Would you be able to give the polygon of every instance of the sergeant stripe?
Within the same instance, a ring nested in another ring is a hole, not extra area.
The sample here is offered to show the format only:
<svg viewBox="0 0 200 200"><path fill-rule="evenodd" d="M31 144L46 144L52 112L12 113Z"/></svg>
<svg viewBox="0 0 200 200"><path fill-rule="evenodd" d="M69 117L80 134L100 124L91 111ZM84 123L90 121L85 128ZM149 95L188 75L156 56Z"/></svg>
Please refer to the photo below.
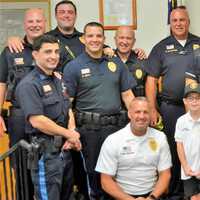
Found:
<svg viewBox="0 0 200 200"><path fill-rule="evenodd" d="M47 190L46 186L45 173L45 168L44 164L43 155L39 161L39 190L41 198L41 200L48 200Z"/></svg>

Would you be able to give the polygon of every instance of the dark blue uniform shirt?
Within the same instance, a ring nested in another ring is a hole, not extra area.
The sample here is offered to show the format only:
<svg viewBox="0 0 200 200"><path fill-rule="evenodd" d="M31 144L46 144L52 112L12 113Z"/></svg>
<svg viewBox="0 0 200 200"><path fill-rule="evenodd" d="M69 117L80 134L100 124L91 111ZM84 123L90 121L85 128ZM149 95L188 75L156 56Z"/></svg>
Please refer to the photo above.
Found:
<svg viewBox="0 0 200 200"><path fill-rule="evenodd" d="M172 36L170 36L160 42L155 46L153 48L149 56L148 63L146 70L149 75L157 78L162 77L162 89L161 96L169 100L177 101L182 101L183 96L184 92L185 80L185 73L187 69L193 62L193 52L195 48L195 45L199 44L200 38L189 33L186 43L184 47Z"/></svg>
<svg viewBox="0 0 200 200"><path fill-rule="evenodd" d="M137 85L133 88L132 89L134 93L135 96L145 96L145 92L144 87L146 79L146 75L145 68L146 64L146 60L147 59L143 60L138 59L138 58L134 51L131 51L131 52L126 62L125 63L128 67L129 71L133 77L136 81ZM117 48L115 51L117 56L120 58L117 52Z"/></svg>
<svg viewBox="0 0 200 200"><path fill-rule="evenodd" d="M68 117L68 112L70 104L68 96L64 82L60 80L54 76L49 76L44 73L40 68L36 67L33 71L28 74L18 85L15 92L16 99L19 104L25 115L27 121L30 116L37 115L43 115L47 117L63 127L67 127ZM38 131L31 127L31 126L28 122L26 133L36 134Z"/></svg>
<svg viewBox="0 0 200 200"><path fill-rule="evenodd" d="M35 65L32 56L32 45L27 42L26 37L23 51L19 53L11 53L7 47L5 48L1 54L0 59L0 82L5 83L7 83L8 87L8 93L10 93L9 89L13 91L10 98L9 96L9 98L14 106L15 102L15 101L13 97L14 90L16 85L20 82L19 81L33 69ZM10 88L13 87L15 87L14 88Z"/></svg>
<svg viewBox="0 0 200 200"><path fill-rule="evenodd" d="M120 59L116 57L109 59L107 57L103 57L99 59L94 59L85 52L71 62L67 64L64 70L64 80L69 90L70 96L75 98L76 105L75 106L76 110L83 112L93 112L105 114L111 114L118 113L121 108L121 93L133 87L134 82L131 77L126 66L122 63Z"/></svg>

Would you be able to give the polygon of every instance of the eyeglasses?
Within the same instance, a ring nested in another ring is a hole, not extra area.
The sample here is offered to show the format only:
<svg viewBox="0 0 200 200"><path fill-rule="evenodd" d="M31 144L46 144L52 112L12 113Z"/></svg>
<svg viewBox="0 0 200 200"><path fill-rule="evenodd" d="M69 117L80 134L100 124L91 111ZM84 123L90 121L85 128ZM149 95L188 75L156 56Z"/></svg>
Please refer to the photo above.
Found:
<svg viewBox="0 0 200 200"><path fill-rule="evenodd" d="M200 96L192 97L194 96L190 96L186 98L187 100L191 102L194 101L199 101L200 100Z"/></svg>

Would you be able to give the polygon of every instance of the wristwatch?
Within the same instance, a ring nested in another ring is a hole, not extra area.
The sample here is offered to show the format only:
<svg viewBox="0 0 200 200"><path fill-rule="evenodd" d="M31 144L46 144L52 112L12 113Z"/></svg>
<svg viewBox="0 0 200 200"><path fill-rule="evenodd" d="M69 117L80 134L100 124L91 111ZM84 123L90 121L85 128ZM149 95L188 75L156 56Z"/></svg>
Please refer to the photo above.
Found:
<svg viewBox="0 0 200 200"><path fill-rule="evenodd" d="M150 194L149 197L151 200L159 200L152 194Z"/></svg>

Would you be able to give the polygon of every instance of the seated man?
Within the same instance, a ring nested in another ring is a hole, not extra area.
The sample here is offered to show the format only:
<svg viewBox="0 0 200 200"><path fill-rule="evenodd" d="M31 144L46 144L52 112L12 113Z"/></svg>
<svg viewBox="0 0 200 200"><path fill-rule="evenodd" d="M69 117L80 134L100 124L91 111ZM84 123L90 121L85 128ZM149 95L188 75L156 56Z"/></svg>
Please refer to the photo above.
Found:
<svg viewBox="0 0 200 200"><path fill-rule="evenodd" d="M171 157L168 144L165 135L161 132L155 129L149 127L150 119L150 111L149 104L145 97L136 97L131 103L128 111L128 115L131 121L126 127L107 137L101 149L96 168L96 171L101 173L101 181L102 187L112 198L120 200L131 200L135 199L140 200L154 200L158 199L167 191L170 179Z"/></svg>

